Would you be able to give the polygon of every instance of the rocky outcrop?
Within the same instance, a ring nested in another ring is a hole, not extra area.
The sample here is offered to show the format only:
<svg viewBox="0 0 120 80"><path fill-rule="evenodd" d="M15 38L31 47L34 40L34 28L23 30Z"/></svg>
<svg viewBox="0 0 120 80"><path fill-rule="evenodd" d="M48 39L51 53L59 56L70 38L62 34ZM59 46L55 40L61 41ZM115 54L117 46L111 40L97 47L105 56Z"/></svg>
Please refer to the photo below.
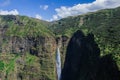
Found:
<svg viewBox="0 0 120 80"><path fill-rule="evenodd" d="M1 46L1 52L4 57L8 54L13 54L21 56L21 57L15 60L18 62L14 63L19 67L15 70L17 70L16 77L17 75L17 74L21 77L24 78L20 80L31 80L35 79L33 80L46 79L44 78L48 79L55 80L55 77L56 76L55 71L55 62L54 57L56 48L55 39L52 37L29 37L25 38L13 37L5 37L7 38L3 38L5 39L0 41L2 42L0 48ZM27 61L26 63L26 58L28 54L30 54L34 56L35 55L38 60L33 63L36 63L36 65L28 65ZM37 75L36 77L34 76L31 78L32 73L31 76L29 73L25 73L25 74L24 76L23 74L26 70L26 72L32 72ZM44 71L42 72L44 73L42 74L40 70ZM54 76L54 77L49 77L50 75ZM23 71L22 73L20 69L24 70ZM47 73L47 78L46 78L46 74L43 74L46 73ZM43 75L42 77L38 77L41 75ZM10 78L9 76L6 78ZM22 74L23 75L20 75L18 74ZM18 79L13 79L16 80ZM21 65L23 66L20 66ZM45 69L42 69L43 68Z"/></svg>
<svg viewBox="0 0 120 80"><path fill-rule="evenodd" d="M100 55L100 50L98 46L94 40L94 36L93 34L89 34L86 36L84 35L82 31L77 31L70 40L67 48L66 56L64 66L62 71L61 80L118 80L120 79L119 74L119 72L117 66L110 56L106 56L101 58ZM104 69L107 68L106 70Z"/></svg>
<svg viewBox="0 0 120 80"><path fill-rule="evenodd" d="M25 24L23 29L23 27L21 22L23 21L19 19L23 18L21 17L17 16L0 16L1 21L0 24L0 61L1 61L0 65L3 64L4 64L3 67L1 65L0 67L2 67L0 70L0 78L3 80L8 80L6 79L13 80L56 80L56 74L55 57L56 45L56 41L53 35L50 34L44 31L45 35L42 34L33 36L34 35L27 35L19 36L19 34L14 33L14 32L10 31L10 27L12 31L13 30L15 29L19 31L17 28L20 28L22 31L25 29L27 24L30 24L30 23L28 23L22 22L26 24L26 26ZM29 30L28 31L27 34L31 34L34 33L38 34L39 32L39 30L36 32L31 32L31 33L29 32L35 29L32 29L34 27L33 23L34 24L37 24L37 22L30 19L31 21L31 23L28 27ZM40 29L40 31L42 27L48 30L43 26L37 28ZM25 18L27 22L28 21L29 22L29 18ZM10 32L12 32L12 34L9 34L8 31ZM39 25L35 25L36 28L36 26L40 26ZM12 24L14 25L10 25L10 23ZM30 26L31 28L30 30L29 27ZM21 28L22 26L23 30ZM22 34L24 33L21 33L20 35ZM31 26L32 25L33 25L32 27ZM47 36L48 35L50 36Z"/></svg>

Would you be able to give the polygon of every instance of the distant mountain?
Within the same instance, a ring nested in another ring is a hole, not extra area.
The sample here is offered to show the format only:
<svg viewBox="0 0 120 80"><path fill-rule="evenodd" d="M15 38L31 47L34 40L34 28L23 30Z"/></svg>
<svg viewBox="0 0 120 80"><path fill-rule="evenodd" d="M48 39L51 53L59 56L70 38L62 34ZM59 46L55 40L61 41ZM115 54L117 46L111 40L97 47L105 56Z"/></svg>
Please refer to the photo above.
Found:
<svg viewBox="0 0 120 80"><path fill-rule="evenodd" d="M110 25L110 26L114 25L115 26L119 26L120 16L119 11L120 13L120 7L113 9L108 9L100 10L98 11L85 14L84 15L72 16L65 18L62 19L57 21L52 22L52 24L50 28L55 34L60 35L58 34L63 35L71 36L69 34L69 32L73 33L73 31L77 31L75 30L85 28L89 30L89 32L92 32L94 28L95 29L102 26L106 26L106 27Z"/></svg>

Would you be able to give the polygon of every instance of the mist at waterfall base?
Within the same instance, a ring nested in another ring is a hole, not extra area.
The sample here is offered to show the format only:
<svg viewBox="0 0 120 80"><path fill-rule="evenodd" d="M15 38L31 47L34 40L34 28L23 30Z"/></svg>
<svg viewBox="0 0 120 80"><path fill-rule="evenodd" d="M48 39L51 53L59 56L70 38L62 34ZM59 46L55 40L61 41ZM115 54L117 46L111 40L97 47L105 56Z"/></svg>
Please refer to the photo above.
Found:
<svg viewBox="0 0 120 80"><path fill-rule="evenodd" d="M57 75L57 79L60 80L61 76L61 63L60 52L59 48L57 48L56 57L56 63Z"/></svg>

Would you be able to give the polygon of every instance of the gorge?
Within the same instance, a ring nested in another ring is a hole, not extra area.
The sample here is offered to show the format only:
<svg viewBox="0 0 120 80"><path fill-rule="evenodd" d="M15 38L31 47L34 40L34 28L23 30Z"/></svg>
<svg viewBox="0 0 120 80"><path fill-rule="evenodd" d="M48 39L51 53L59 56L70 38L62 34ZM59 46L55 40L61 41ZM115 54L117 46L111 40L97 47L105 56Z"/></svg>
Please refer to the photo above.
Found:
<svg viewBox="0 0 120 80"><path fill-rule="evenodd" d="M101 10L93 13L83 14L85 15L72 16L58 20L58 21L49 22L28 17L24 16L16 15L18 16L10 15L0 15L0 78L3 80L55 80L59 78L60 80L60 72L61 74L61 80L120 80L118 76L120 71L120 34L120 16L119 11L120 13L120 7L117 7L119 8ZM58 63L58 69L55 68ZM56 58L57 56L57 60L56 62ZM60 60L61 57L61 62Z"/></svg>

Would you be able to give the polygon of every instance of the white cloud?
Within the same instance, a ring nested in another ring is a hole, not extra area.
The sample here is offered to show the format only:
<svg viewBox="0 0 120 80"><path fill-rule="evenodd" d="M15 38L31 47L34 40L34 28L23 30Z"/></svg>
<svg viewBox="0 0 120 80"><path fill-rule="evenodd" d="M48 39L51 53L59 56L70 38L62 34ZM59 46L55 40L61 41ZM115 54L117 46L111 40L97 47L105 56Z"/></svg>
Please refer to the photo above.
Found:
<svg viewBox="0 0 120 80"><path fill-rule="evenodd" d="M51 19L50 20L46 20L50 22L52 21L57 20L60 18L56 15L53 15Z"/></svg>
<svg viewBox="0 0 120 80"><path fill-rule="evenodd" d="M0 15L19 15L19 12L15 9L10 11L6 10L0 10Z"/></svg>
<svg viewBox="0 0 120 80"><path fill-rule="evenodd" d="M71 7L61 6L60 8L56 8L55 10L56 12L55 16L54 14L52 20L54 20L67 17L70 16L78 15L83 14L88 12L92 12L102 9L110 8L114 8L120 6L120 0L97 0L91 3L78 4Z"/></svg>
<svg viewBox="0 0 120 80"><path fill-rule="evenodd" d="M38 14L36 14L35 17L36 18L41 20L42 18L43 17Z"/></svg>
<svg viewBox="0 0 120 80"><path fill-rule="evenodd" d="M40 5L40 8L44 10L46 10L50 7L47 5Z"/></svg>
<svg viewBox="0 0 120 80"><path fill-rule="evenodd" d="M58 20L58 16L57 15L53 15L53 19L56 20Z"/></svg>
<svg viewBox="0 0 120 80"><path fill-rule="evenodd" d="M2 7L6 6L10 4L10 0L5 0L2 2L0 2L0 7Z"/></svg>

